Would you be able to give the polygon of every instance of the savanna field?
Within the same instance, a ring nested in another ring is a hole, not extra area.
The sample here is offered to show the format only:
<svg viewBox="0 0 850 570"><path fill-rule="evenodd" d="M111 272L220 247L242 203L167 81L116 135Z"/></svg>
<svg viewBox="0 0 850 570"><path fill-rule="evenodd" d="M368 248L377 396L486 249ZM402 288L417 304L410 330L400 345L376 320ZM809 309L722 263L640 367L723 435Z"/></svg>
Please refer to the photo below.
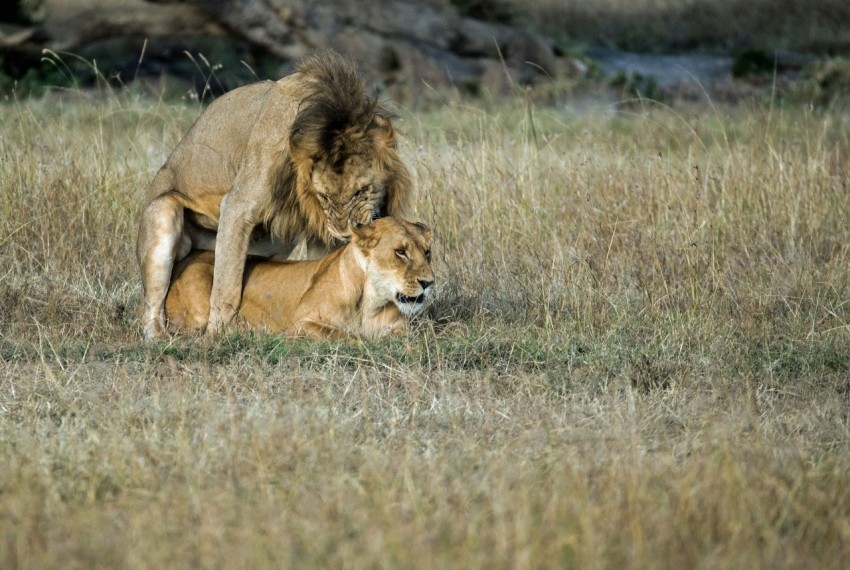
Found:
<svg viewBox="0 0 850 570"><path fill-rule="evenodd" d="M843 106L814 107L788 102L674 108L645 101L578 112L572 106L538 106L521 96L499 103L448 101L433 111L399 111L402 152L417 181L415 217L432 224L439 296L406 338L374 342L311 342L237 330L210 342L195 338L143 343L136 310L142 294L133 249L143 194L153 174L201 110L197 103L159 100L126 92L69 91L38 99L4 102L0 113L0 568L328 567L579 568L840 568L850 557L850 112Z"/></svg>

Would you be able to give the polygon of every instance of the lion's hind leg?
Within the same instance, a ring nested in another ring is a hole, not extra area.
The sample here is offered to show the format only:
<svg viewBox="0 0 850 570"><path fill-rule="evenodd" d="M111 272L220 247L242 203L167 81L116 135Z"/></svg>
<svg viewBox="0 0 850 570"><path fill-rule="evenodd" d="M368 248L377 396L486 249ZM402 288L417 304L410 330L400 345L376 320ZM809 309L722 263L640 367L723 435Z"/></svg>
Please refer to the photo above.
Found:
<svg viewBox="0 0 850 570"><path fill-rule="evenodd" d="M164 303L168 290L174 263L187 256L191 248L191 240L184 230L184 207L175 194L169 192L161 195L151 201L142 213L137 244L137 258L141 269L144 294L143 317L143 326L144 336L149 339L163 338L166 334Z"/></svg>

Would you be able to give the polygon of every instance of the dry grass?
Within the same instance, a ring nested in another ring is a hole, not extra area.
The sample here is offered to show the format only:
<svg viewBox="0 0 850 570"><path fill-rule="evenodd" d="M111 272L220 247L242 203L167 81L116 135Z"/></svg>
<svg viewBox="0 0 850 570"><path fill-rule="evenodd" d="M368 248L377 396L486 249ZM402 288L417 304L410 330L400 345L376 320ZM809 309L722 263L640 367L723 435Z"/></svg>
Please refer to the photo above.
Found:
<svg viewBox="0 0 850 570"><path fill-rule="evenodd" d="M674 111L655 107L597 116L528 108L519 99L490 109L451 104L438 113L405 116L406 152L420 188L419 215L434 224L441 297L408 339L373 344L293 342L272 336L235 333L208 344L190 340L143 344L133 315L141 294L132 250L140 199L152 174L199 110L140 99L71 95L2 106L0 116L0 567L87 567L840 567L850 556L850 335L848 329L850 116L839 111L769 108Z"/></svg>

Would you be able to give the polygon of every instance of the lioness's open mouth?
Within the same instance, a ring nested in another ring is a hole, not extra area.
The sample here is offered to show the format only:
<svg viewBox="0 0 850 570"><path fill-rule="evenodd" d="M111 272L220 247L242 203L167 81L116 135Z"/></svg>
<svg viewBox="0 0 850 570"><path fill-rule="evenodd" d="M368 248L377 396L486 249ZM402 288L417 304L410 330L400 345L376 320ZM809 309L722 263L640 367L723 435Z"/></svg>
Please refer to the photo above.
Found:
<svg viewBox="0 0 850 570"><path fill-rule="evenodd" d="M424 302L425 298L424 293L419 295L415 297L409 297L404 295L400 293L396 293L396 298L399 303L407 304L406 303L420 304Z"/></svg>

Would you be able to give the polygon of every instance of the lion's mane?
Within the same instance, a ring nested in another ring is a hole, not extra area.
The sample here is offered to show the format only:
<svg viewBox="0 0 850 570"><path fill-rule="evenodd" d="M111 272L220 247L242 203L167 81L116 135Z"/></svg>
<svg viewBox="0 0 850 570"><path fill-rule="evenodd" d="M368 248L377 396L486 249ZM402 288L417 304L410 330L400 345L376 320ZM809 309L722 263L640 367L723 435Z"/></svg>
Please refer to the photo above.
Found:
<svg viewBox="0 0 850 570"><path fill-rule="evenodd" d="M327 243L333 242L326 225L324 213L312 187L311 170L314 162L323 161L341 171L347 158L357 155L369 157L379 165L386 191L380 215L402 215L406 210L412 190L410 177L398 154L390 121L392 114L373 96L366 96L364 82L350 61L338 53L328 50L304 59L297 69L304 82L306 93L289 134L288 151L282 159L272 195L266 209L265 222L270 231L284 242L292 241L294 231L301 229L307 238L318 238ZM307 221L306 228L302 227L298 219Z"/></svg>

